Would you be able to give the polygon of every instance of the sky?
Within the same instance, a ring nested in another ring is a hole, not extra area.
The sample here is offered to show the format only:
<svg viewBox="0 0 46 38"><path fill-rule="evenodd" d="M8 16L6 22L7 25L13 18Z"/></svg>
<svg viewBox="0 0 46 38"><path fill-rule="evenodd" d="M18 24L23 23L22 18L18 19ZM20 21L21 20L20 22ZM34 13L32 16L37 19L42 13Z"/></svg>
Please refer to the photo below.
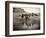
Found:
<svg viewBox="0 0 46 38"><path fill-rule="evenodd" d="M29 8L25 7L27 8L21 8L25 10L23 11L26 11L28 13L39 13L40 12L40 8L35 8L31 7Z"/></svg>

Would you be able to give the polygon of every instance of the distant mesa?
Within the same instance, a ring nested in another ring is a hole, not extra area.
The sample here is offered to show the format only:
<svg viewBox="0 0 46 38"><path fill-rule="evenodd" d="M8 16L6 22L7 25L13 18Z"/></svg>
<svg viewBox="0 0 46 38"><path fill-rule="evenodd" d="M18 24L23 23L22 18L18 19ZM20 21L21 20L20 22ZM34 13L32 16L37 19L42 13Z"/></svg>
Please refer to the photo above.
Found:
<svg viewBox="0 0 46 38"><path fill-rule="evenodd" d="M21 13L25 12L24 9L20 8L13 8L13 12L16 13Z"/></svg>

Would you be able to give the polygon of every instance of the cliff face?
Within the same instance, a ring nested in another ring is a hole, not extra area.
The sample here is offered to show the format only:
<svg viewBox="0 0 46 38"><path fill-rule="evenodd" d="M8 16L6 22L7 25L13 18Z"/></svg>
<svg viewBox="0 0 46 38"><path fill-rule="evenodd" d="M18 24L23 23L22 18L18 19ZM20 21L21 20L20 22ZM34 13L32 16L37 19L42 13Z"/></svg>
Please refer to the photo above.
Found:
<svg viewBox="0 0 46 38"><path fill-rule="evenodd" d="M17 13L20 14L18 13L27 14L27 13L24 9L20 8L13 8L13 13ZM34 14L32 15L40 16L40 13L28 13L29 15Z"/></svg>

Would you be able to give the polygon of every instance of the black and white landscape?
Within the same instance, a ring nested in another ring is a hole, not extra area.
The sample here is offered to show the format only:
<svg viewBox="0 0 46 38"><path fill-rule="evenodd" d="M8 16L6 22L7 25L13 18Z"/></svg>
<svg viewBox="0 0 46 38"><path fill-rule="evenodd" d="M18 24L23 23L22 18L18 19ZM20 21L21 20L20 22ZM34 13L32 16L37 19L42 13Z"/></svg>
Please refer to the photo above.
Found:
<svg viewBox="0 0 46 38"><path fill-rule="evenodd" d="M40 9L38 8L32 8L34 7L30 8L15 8L14 6L13 11L13 29L14 31L19 30L40 30Z"/></svg>

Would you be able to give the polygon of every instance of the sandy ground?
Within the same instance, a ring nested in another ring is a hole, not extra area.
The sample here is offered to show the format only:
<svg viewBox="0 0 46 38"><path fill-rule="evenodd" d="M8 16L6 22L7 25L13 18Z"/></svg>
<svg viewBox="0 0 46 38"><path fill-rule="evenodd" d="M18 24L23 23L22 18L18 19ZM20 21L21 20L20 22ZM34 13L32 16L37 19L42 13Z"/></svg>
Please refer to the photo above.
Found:
<svg viewBox="0 0 46 38"><path fill-rule="evenodd" d="M14 30L39 30L40 29L40 16L31 16L27 20L25 18L22 19L21 16L19 16L19 14L16 14L15 13L13 14L13 28ZM20 14L20 15L22 15Z"/></svg>

